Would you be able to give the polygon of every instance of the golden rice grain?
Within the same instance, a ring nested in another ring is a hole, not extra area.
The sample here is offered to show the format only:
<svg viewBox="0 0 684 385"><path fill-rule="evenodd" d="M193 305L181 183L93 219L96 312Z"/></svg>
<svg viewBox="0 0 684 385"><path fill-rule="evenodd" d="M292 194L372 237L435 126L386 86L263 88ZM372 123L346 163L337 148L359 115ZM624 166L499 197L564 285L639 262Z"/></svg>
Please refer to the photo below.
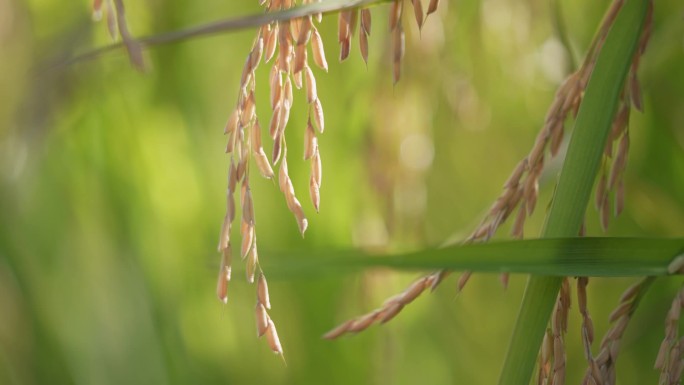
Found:
<svg viewBox="0 0 684 385"><path fill-rule="evenodd" d="M291 209L296 219L300 233L303 237L307 229L308 225L308 221L305 215L302 207L296 197L293 197L293 205Z"/></svg>
<svg viewBox="0 0 684 385"><path fill-rule="evenodd" d="M312 104L312 106L314 121L320 133L324 133L324 118L322 106L320 101L321 100L317 98Z"/></svg>
<svg viewBox="0 0 684 385"><path fill-rule="evenodd" d="M335 328L323 335L324 340L325 339L335 339L346 333L347 333L354 321L355 320L351 319L341 324Z"/></svg>
<svg viewBox="0 0 684 385"><path fill-rule="evenodd" d="M222 252L230 243L230 236L231 222L229 214L226 214L220 232L218 248L218 252Z"/></svg>
<svg viewBox="0 0 684 385"><path fill-rule="evenodd" d="M407 304L411 302L417 298L426 288L425 284L426 280L425 278L421 278L409 286L403 293L401 297L402 299L402 303Z"/></svg>
<svg viewBox="0 0 684 385"><path fill-rule="evenodd" d="M610 315L609 318L609 322L612 322L611 323L616 321L621 317L626 314L631 310L632 306L632 304L628 302L620 304Z"/></svg>
<svg viewBox="0 0 684 385"><path fill-rule="evenodd" d="M267 309L271 308L268 286L267 282L263 273L262 272L259 276L257 287L257 297L259 302Z"/></svg>
<svg viewBox="0 0 684 385"><path fill-rule="evenodd" d="M274 141L278 135L281 124L280 121L281 113L281 109L283 109L282 102L278 100L273 111L272 117L269 126L269 134Z"/></svg>
<svg viewBox="0 0 684 385"><path fill-rule="evenodd" d="M310 178L309 189L310 197L313 205L317 213L318 211L319 213L320 199L320 187L316 182L313 177Z"/></svg>
<svg viewBox="0 0 684 385"><path fill-rule="evenodd" d="M457 282L457 289L459 292L462 291L472 275L472 273L468 271L461 273Z"/></svg>
<svg viewBox="0 0 684 385"><path fill-rule="evenodd" d="M307 16L302 20L300 29L298 34L297 41L297 45L305 46L308 42L310 38L313 25L311 16Z"/></svg>
<svg viewBox="0 0 684 385"><path fill-rule="evenodd" d="M368 37L367 33L362 31L359 35L359 46L361 54L363 60L367 65L368 61L368 54L369 56L368 47Z"/></svg>
<svg viewBox="0 0 684 385"><path fill-rule="evenodd" d="M318 146L315 146L312 158L311 159L311 179L314 180L319 188L322 186L322 165L319 151Z"/></svg>
<svg viewBox="0 0 684 385"><path fill-rule="evenodd" d="M351 38L344 40L340 42L340 52L339 61L341 62L347 59L350 53L351 49Z"/></svg>
<svg viewBox="0 0 684 385"><path fill-rule="evenodd" d="M280 102L281 98L281 93L283 85L282 78L279 71L274 65L271 72L270 83L270 99L271 109L275 112L276 108Z"/></svg>
<svg viewBox="0 0 684 385"><path fill-rule="evenodd" d="M253 69L251 65L251 60L249 56L248 56L245 61L242 72L240 84L242 89L245 90L248 88L252 75L252 71Z"/></svg>
<svg viewBox="0 0 684 385"><path fill-rule="evenodd" d="M371 13L370 9L361 9L361 28L363 33L364 31L366 35L370 35L371 31L372 23Z"/></svg>
<svg viewBox="0 0 684 385"><path fill-rule="evenodd" d="M289 113L289 111L293 104L293 93L292 84L290 78L286 76L284 83L282 94L283 106ZM288 122L285 119L283 125L284 125Z"/></svg>
<svg viewBox="0 0 684 385"><path fill-rule="evenodd" d="M284 72L290 72L290 68L292 45L289 27L289 21L279 21L278 40L278 64L280 69Z"/></svg>
<svg viewBox="0 0 684 385"><path fill-rule="evenodd" d="M226 248L225 244L229 243L229 236L231 228L231 225L235 218L236 214L236 209L235 204L234 195L230 190L227 194L227 210L225 218L224 227L226 232L224 235L224 244L223 248Z"/></svg>
<svg viewBox="0 0 684 385"><path fill-rule="evenodd" d="M400 0L395 0L392 4L390 8L389 19L389 25L390 31L394 31L400 23L402 10L402 6L403 2Z"/></svg>
<svg viewBox="0 0 684 385"><path fill-rule="evenodd" d="M259 36L257 39L249 56L250 62L251 71L250 72L254 71L259 64L261 60L263 55L264 45L264 40L262 36Z"/></svg>
<svg viewBox="0 0 684 385"><path fill-rule="evenodd" d="M251 249L252 249L254 236L254 226L251 225L245 222L241 222L241 233L242 237L241 250L241 258L245 258L248 254Z"/></svg>
<svg viewBox="0 0 684 385"><path fill-rule="evenodd" d="M270 26L268 27L264 37L265 44L264 49L264 58L266 62L270 61L274 57L277 45L278 29L277 25L275 25L271 28Z"/></svg>
<svg viewBox="0 0 684 385"><path fill-rule="evenodd" d="M252 152L257 152L262 149L261 132L261 127L258 119L255 119L254 123L250 126L250 132L251 148Z"/></svg>
<svg viewBox="0 0 684 385"><path fill-rule="evenodd" d="M227 293L228 289L228 283L231 277L231 252L230 245L226 245L228 246L222 250L222 255L217 285L217 296L220 301L227 304L228 297Z"/></svg>
<svg viewBox="0 0 684 385"><path fill-rule="evenodd" d="M392 33L393 35L393 81L395 85L399 81L401 73L401 61L403 57L405 47L404 34L403 29L399 23L394 29Z"/></svg>
<svg viewBox="0 0 684 385"><path fill-rule="evenodd" d="M309 66L305 66L304 71L304 76L306 83L307 99L308 103L312 103L318 99L316 81L313 72Z"/></svg>
<svg viewBox="0 0 684 385"><path fill-rule="evenodd" d="M423 24L424 20L424 15L422 5L422 1L420 0L412 0L412 4L414 9L414 16L419 29L422 29Z"/></svg>
<svg viewBox="0 0 684 385"><path fill-rule="evenodd" d="M341 11L338 15L338 42L341 43L348 39L351 35L350 26L351 16L352 12L349 10Z"/></svg>
<svg viewBox="0 0 684 385"><path fill-rule="evenodd" d="M317 147L317 139L315 134L315 130L311 122L311 120L309 117L307 124L304 135L304 160L308 160L312 158Z"/></svg>
<svg viewBox="0 0 684 385"><path fill-rule="evenodd" d="M274 141L272 153L272 157L271 159L273 164L277 164L277 163L280 158L282 150L282 133L276 133L276 138L275 136Z"/></svg>
<svg viewBox="0 0 684 385"><path fill-rule="evenodd" d="M279 174L279 185L280 191L284 193L290 189L291 183L288 173L287 159L284 157L280 165Z"/></svg>
<svg viewBox="0 0 684 385"><path fill-rule="evenodd" d="M430 0L429 7L428 5L427 15L429 15L433 13L437 10L439 4L439 0Z"/></svg>
<svg viewBox="0 0 684 385"><path fill-rule="evenodd" d="M268 316L264 307L261 302L257 302L255 309L255 314L257 329L257 337L261 337L267 332L269 325L270 318Z"/></svg>
<svg viewBox="0 0 684 385"><path fill-rule="evenodd" d="M251 189L247 188L245 198L243 204L242 210L243 216L242 218L244 222L252 226L254 225L254 211L252 198L251 193Z"/></svg>
<svg viewBox="0 0 684 385"><path fill-rule="evenodd" d="M254 92L250 91L249 95L245 102L242 110L240 114L240 123L242 127L247 126L254 116L255 110L255 101Z"/></svg>
<svg viewBox="0 0 684 385"><path fill-rule="evenodd" d="M292 75L293 81L294 84L297 89L301 89L303 85L303 78L302 71L301 71ZM305 66L308 66L306 63Z"/></svg>
<svg viewBox="0 0 684 385"><path fill-rule="evenodd" d="M364 330L374 323L375 319L379 313L374 312L363 316L352 322L348 327L347 332L357 333Z"/></svg>
<svg viewBox="0 0 684 385"><path fill-rule="evenodd" d="M392 319L403 309L404 305L399 303L391 304L388 308L384 309L380 316L380 323L383 324L390 321Z"/></svg>
<svg viewBox="0 0 684 385"><path fill-rule="evenodd" d="M302 44L303 45L297 45L295 49L295 59L293 71L294 74L300 74L302 70L303 70L307 63L307 51L306 46Z"/></svg>
<svg viewBox="0 0 684 385"><path fill-rule="evenodd" d="M606 194L607 180L606 176L604 172L602 172L599 178L595 191L595 206L597 210L600 210L602 204L604 200Z"/></svg>
<svg viewBox="0 0 684 385"><path fill-rule="evenodd" d="M257 249L256 242L252 242L252 244L247 255L246 261L246 278L249 283L253 283L256 271L258 259L258 254ZM252 235L254 233L253 229L250 225Z"/></svg>
<svg viewBox="0 0 684 385"><path fill-rule="evenodd" d="M314 62L318 67L327 72L328 70L328 65L326 59L322 40L318 30L314 28L312 32L311 39L311 45L313 56Z"/></svg>
<svg viewBox="0 0 684 385"><path fill-rule="evenodd" d="M282 355L283 351L275 326L272 320L269 319L268 323L268 327L265 334L269 345L271 349L274 353Z"/></svg>
<svg viewBox="0 0 684 385"><path fill-rule="evenodd" d="M224 130L224 134L227 134L232 133L236 131L239 119L239 115L237 110L236 108L230 116Z"/></svg>
<svg viewBox="0 0 684 385"><path fill-rule="evenodd" d="M527 212L526 207L524 201L520 206L513 225L511 232L511 236L516 239L522 239L524 236L524 228L525 220L527 216Z"/></svg>

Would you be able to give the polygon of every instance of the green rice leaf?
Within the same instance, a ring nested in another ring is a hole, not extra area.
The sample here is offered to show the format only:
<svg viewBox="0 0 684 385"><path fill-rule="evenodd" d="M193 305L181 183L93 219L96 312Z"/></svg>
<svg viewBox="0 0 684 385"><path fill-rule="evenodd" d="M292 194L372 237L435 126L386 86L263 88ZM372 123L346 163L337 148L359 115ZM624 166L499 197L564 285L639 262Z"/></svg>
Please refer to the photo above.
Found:
<svg viewBox="0 0 684 385"><path fill-rule="evenodd" d="M602 154L630 63L635 52L646 15L648 0L625 0L598 55L596 65L587 86L574 128L566 157L542 237L570 237L579 233L593 184L597 174ZM532 276L528 283L499 382L500 385L527 385L530 380L544 332L558 293L562 278L556 277Z"/></svg>

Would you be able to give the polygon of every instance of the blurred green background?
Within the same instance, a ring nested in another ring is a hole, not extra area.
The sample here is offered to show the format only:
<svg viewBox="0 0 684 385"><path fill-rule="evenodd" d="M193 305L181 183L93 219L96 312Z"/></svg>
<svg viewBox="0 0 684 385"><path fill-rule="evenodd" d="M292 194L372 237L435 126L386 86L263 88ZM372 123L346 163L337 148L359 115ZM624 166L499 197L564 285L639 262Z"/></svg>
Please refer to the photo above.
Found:
<svg viewBox="0 0 684 385"><path fill-rule="evenodd" d="M254 287L245 282L238 262L225 307L214 296L219 257L214 249L224 212L228 160L222 128L235 104L241 69L256 31L243 31L153 48L146 52L151 69L144 75L132 69L123 51L57 70L50 65L110 41L104 23L92 23L89 1L0 0L0 384L416 384L493 384L497 380L527 277L513 275L509 289L503 291L495 275L476 275L459 296L452 277L435 294L423 296L389 324L337 342L323 341L320 336L339 322L376 307L419 274L376 271L345 275L326 270L314 275L282 276L268 270L274 318L285 350L287 366L254 334ZM351 59L339 65L335 16L325 17L321 29L330 66L329 74L315 69L326 118L326 131L319 139L325 176L320 214L315 214L307 196L309 166L299 157L306 118L304 92L297 91L288 131L290 173L310 222L303 240L276 184L252 174L261 261L267 266L271 254L296 260L352 247L398 252L460 239L476 226L518 160L528 153L558 85L571 64L555 30L549 0L442 0L438 14L430 16L420 35L412 19L406 16L407 48L401 83L392 87L386 5L373 8L374 25L368 66L363 64L354 40ZM608 236L683 236L684 220L684 3L678 0L657 0L653 36L640 72L646 112L632 115L632 146L626 178L626 211L612 222ZM648 293L625 336L618 368L619 384L657 383L658 373L651 368L664 333L663 319L681 279L660 279ZM127 1L129 25L135 36L157 33L217 19L261 12L256 1ZM574 56L582 57L609 1L560 1ZM598 337L607 329L607 317L631 279L597 279L590 281L590 306ZM579 335L580 320L573 311L568 338L568 383L579 383L585 367ZM527 237L538 234L559 164L553 161L544 175L539 209L526 228ZM601 235L595 210L588 209L588 234ZM271 117L263 96L257 110L262 117ZM261 80L256 93L267 96L267 81ZM268 79L264 65L257 76ZM508 225L496 236L507 237Z"/></svg>

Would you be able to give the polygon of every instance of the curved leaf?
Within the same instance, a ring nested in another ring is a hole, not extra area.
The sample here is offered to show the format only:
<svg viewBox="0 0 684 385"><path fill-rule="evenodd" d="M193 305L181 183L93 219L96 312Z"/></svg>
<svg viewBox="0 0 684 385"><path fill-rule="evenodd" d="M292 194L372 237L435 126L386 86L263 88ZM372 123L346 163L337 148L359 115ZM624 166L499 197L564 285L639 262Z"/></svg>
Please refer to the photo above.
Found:
<svg viewBox="0 0 684 385"><path fill-rule="evenodd" d="M310 275L328 272L337 273L372 267L387 267L396 269L415 270L447 269L456 271L525 273L558 276L599 276L603 277L660 276L669 274L668 267L684 250L684 238L668 239L633 238L562 238L553 239L519 240L500 242L458 245L437 249L430 249L395 255L377 256L362 251L314 252L298 252L297 261L284 255L277 258L269 258L269 271L278 276Z"/></svg>

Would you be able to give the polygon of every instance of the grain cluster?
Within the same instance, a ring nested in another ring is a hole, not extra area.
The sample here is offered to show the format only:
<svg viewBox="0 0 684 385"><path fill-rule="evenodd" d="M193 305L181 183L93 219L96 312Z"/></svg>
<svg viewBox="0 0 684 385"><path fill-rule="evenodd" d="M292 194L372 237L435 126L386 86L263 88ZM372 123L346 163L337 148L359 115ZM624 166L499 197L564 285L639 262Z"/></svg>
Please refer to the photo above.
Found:
<svg viewBox="0 0 684 385"><path fill-rule="evenodd" d="M538 359L539 363L538 380L538 384L543 385L563 385L565 382L566 360L565 345L565 334L567 333L569 312L571 300L570 301L571 294L570 283L568 278L564 278L558 295L556 304L552 315L551 326L546 332L544 336Z"/></svg>
<svg viewBox="0 0 684 385"><path fill-rule="evenodd" d="M627 289L620 298L620 302L616 309L610 314L609 319L612 325L606 333L601 341L599 353L596 355L592 355L591 348L591 339L593 339L593 328L590 335L586 337L583 329L583 335L585 350L585 357L588 363L588 367L582 382L583 385L614 385L616 382L616 363L618 356L622 337L634 312L637 307L642 294L650 286L651 279L647 278L641 280ZM578 281L578 296L581 289Z"/></svg>
<svg viewBox="0 0 684 385"><path fill-rule="evenodd" d="M327 72L328 66L322 38L316 25L322 22L322 14L298 18L274 22L261 27L245 60L236 105L224 129L227 140L226 152L230 158L228 177L226 212L220 233L218 249L222 255L216 293L222 302L227 302L232 260L231 230L234 223L239 223L240 239L240 256L246 263L247 280L252 284L257 276L258 295L255 308L258 336L265 336L273 352L282 354L282 347L279 341L274 322L269 315L268 287L259 263L257 243L255 210L249 181L251 160L263 177L270 179L276 177L275 166L279 163L277 170L277 183L303 237L308 226L308 221L289 174L286 132L294 99L294 89L305 89L308 117L304 133L303 159L310 163L309 198L316 212L320 207L320 191L322 183L322 162L317 137L325 131L323 107L318 95L316 78L312 66ZM351 50L352 40L360 23L359 44L362 60L368 61L368 41L372 26L371 9L349 8L340 12L338 18L338 41L340 45L340 61L347 59ZM262 126L257 111L257 99L262 100L256 91L256 71L263 63L270 63L268 103L271 111L270 122L264 128L273 142L270 156L266 153L262 140ZM399 81L401 62L404 52L404 35L401 25L402 1L396 0L390 6L390 31L392 38L394 83ZM297 0L259 0L266 12L275 12L289 9L297 5ZM426 14L422 11L422 3L412 0L417 24L421 27L426 16L437 10L438 0L432 0ZM301 0L301 4L313 3L321 0ZM235 202L235 195L239 190L239 202ZM393 317L386 312L385 321Z"/></svg>
<svg viewBox="0 0 684 385"><path fill-rule="evenodd" d="M265 336L271 349L279 355L283 352L275 325L268 312L271 307L266 279L259 264L257 248L256 222L253 198L249 182L251 158L262 177L269 179L275 178L274 165L280 163L277 174L278 185L303 237L308 225L308 221L301 203L297 197L288 171L287 160L287 145L285 134L294 100L294 89L305 89L309 117L305 131L304 159L310 162L309 194L313 206L318 211L320 204L320 190L322 179L322 165L317 136L324 131L324 118L322 104L318 96L316 79L309 62L309 48L311 52L313 64L326 72L328 68L321 37L314 22L321 22L321 14L296 19L280 21L262 26L259 30L244 64L236 106L229 118L224 131L227 137L226 153L230 156L226 212L219 238L219 251L222 255L217 291L218 298L225 303L231 268L231 229L237 218L241 235L240 255L246 264L247 279L251 284L257 277L257 302L255 308L258 337ZM267 130L268 136L273 140L270 156L265 151L262 140L262 127L257 112L256 72L260 65L271 62L268 82L270 89L268 97L271 115ZM261 0L260 4L268 13L289 9L297 5L295 0ZM239 205L236 205L234 195L239 190ZM310 3L314 0L303 0L302 4ZM241 212L240 217L236 213L239 208Z"/></svg>

